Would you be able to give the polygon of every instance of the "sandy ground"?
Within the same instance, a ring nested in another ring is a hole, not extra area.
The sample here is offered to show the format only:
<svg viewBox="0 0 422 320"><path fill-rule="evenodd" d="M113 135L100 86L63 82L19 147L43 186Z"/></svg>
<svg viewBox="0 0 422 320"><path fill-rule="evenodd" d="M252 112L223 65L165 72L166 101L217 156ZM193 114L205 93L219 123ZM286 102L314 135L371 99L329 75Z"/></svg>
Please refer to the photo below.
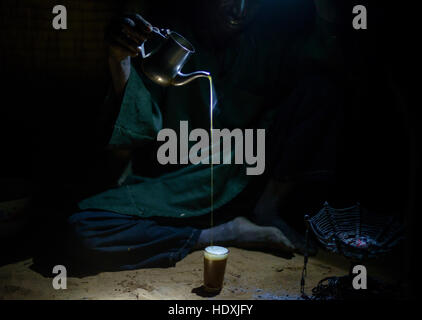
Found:
<svg viewBox="0 0 422 320"><path fill-rule="evenodd" d="M106 272L82 278L67 278L67 290L54 290L52 284L52 278L45 277L31 270L32 259L30 259L0 267L0 299L82 299L86 300L97 299L266 299L298 299L300 292L300 279L303 262L303 256L297 255L289 260L266 253L231 248L225 276L225 285L220 294L214 297L203 297L194 292L202 285L203 273L203 257L202 252L193 252L173 268L157 269L142 269L133 271L115 272ZM310 258L306 285L308 294L320 279L329 276L347 274L348 262L337 256L321 251L316 257Z"/></svg>

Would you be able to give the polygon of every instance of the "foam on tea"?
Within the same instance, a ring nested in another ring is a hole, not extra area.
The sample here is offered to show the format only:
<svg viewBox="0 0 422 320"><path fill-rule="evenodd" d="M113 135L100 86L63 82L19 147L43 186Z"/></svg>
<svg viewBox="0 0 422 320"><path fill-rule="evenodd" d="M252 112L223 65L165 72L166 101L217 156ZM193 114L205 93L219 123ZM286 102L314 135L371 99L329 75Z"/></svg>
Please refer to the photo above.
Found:
<svg viewBox="0 0 422 320"><path fill-rule="evenodd" d="M229 252L230 251L226 248L219 246L208 246L205 250L204 255L207 259L214 260L222 260L226 259Z"/></svg>

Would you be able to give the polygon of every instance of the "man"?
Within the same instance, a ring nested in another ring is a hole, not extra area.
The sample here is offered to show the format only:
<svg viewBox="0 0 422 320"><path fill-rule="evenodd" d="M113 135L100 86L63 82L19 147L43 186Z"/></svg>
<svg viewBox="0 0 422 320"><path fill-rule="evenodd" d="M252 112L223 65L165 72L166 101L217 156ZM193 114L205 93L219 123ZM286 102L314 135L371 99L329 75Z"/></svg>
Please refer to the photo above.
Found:
<svg viewBox="0 0 422 320"><path fill-rule="evenodd" d="M164 17L166 26L182 34L194 44L196 52L184 68L184 72L206 70L212 74L217 94L217 104L214 110L216 128L267 128L268 164L265 176L255 178L245 175L245 166L223 164L214 166L213 208L211 206L210 168L206 165L191 165L168 168L156 165L154 143L158 131L163 128L172 128L177 131L181 120L189 121L189 129L200 128L209 129L208 81L199 79L186 86L162 88L151 82L140 70L139 46L151 37L152 25L139 14L128 14L112 23L107 34L109 46L109 64L113 85L101 118L101 128L113 128L107 144L124 164L131 160L134 171L108 190L79 202L80 211L69 218L71 251L85 263L107 270L120 270L159 266L172 266L190 252L213 243L227 246L270 249L282 252L303 251L303 240L280 218L280 208L296 185L326 185L335 169L335 141L342 95L327 79L315 75L324 65L312 56L321 54L327 60L333 58L335 45L331 44L317 52L319 47L318 36L329 33L328 24L319 19L317 32L306 33L305 8L300 6L297 1L278 4L271 1L249 0L196 0L170 7L163 6L158 15L150 14L149 21L157 21ZM213 209L214 225L210 225L210 214ZM319 5L317 12L328 13ZM283 217L293 212L282 212Z"/></svg>

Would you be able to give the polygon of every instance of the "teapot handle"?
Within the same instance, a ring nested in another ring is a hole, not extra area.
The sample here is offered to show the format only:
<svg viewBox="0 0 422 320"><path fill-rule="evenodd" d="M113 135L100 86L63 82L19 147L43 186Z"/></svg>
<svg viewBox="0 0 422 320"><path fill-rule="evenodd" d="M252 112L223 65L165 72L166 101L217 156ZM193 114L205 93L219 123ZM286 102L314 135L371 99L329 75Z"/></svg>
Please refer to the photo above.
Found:
<svg viewBox="0 0 422 320"><path fill-rule="evenodd" d="M147 53L146 54L144 45L147 40L145 40L139 48L141 51L142 58L147 58L153 54L158 51L158 50L161 46L163 40L168 39L168 35L170 34L170 30L168 29L159 29L155 27L153 27L152 33L155 38L158 39L159 44L153 49L149 52Z"/></svg>

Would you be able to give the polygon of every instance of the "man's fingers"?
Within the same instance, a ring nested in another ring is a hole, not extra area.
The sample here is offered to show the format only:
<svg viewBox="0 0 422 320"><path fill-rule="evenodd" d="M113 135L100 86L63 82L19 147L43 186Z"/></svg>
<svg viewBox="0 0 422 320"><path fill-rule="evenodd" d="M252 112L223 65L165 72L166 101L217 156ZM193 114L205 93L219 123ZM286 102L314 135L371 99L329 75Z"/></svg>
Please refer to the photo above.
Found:
<svg viewBox="0 0 422 320"><path fill-rule="evenodd" d="M152 25L141 16L142 15L137 14L133 14L129 16L133 21L135 25L134 28L137 32L147 37L152 31Z"/></svg>
<svg viewBox="0 0 422 320"><path fill-rule="evenodd" d="M111 54L114 56L120 57L123 61L124 58L130 57L134 58L137 57L138 54L134 53L128 49L122 47L122 45L116 43L114 44L110 44L110 52L114 52Z"/></svg>
<svg viewBox="0 0 422 320"><path fill-rule="evenodd" d="M125 24L122 28L122 32L139 46L146 40L146 36L142 35L135 31L134 30L133 28L129 27L126 25Z"/></svg>
<svg viewBox="0 0 422 320"><path fill-rule="evenodd" d="M138 55L140 51L137 46L130 38L122 39L122 37L115 37L117 38L112 38L111 43L113 46L117 46L128 52L132 57Z"/></svg>
<svg viewBox="0 0 422 320"><path fill-rule="evenodd" d="M122 26L119 30L119 28L115 28L109 32L108 36L111 41L116 41L119 43L124 43L126 47L127 46L134 49L135 50L137 50L137 47L141 45L143 41L138 41L138 39L132 34L126 31L126 26Z"/></svg>
<svg viewBox="0 0 422 320"><path fill-rule="evenodd" d="M126 14L125 16L115 19L109 26L106 32L106 36L105 40L108 42L115 52L119 52L119 55L135 57L141 52L139 48L152 31L152 25L141 16L138 14Z"/></svg>

